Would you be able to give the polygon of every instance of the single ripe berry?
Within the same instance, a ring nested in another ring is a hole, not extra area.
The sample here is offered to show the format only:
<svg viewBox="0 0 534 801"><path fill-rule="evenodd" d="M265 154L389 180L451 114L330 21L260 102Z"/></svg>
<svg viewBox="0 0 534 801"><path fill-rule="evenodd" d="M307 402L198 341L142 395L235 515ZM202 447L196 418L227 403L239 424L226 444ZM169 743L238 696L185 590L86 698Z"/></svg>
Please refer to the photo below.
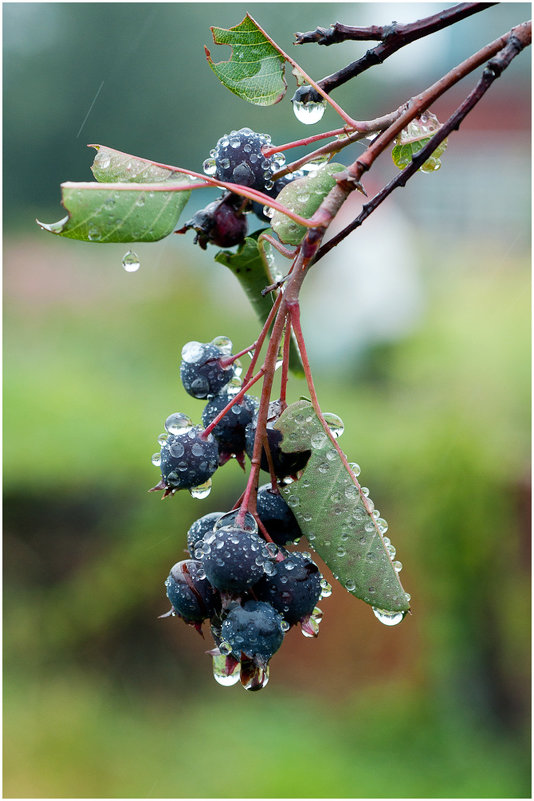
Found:
<svg viewBox="0 0 534 801"><path fill-rule="evenodd" d="M277 429L273 427L279 417L280 411L278 402L269 404L269 409L266 427L266 431L269 449L274 471L277 478L282 479L288 476L292 476L305 467L312 451L305 451L294 453L284 453L280 446L283 438L282 433ZM257 425L257 416L256 414L251 423L247 426L245 434L246 448L247 455L252 459ZM262 449L261 461L260 465L262 470L269 472L269 464L265 449Z"/></svg>
<svg viewBox="0 0 534 801"><path fill-rule="evenodd" d="M172 567L169 575L165 582L166 592L175 613L188 623L200 623L205 619L213 617L220 609L220 596L208 582L200 562L193 560L184 560L177 563Z"/></svg>
<svg viewBox="0 0 534 801"><path fill-rule="evenodd" d="M320 584L322 576L317 565L306 554L296 551L287 554L284 560L276 563L276 571L270 575L265 575L254 588L255 595L260 600L270 603L283 617L291 625L295 624L307 617L312 613L321 595L322 589Z"/></svg>
<svg viewBox="0 0 534 801"><path fill-rule="evenodd" d="M274 156L267 158L262 154L262 147L268 147L272 141L268 135L257 133L246 127L221 137L212 153L216 168L215 177L221 181L230 182L257 189L262 191L272 185L271 177L278 167Z"/></svg>
<svg viewBox="0 0 534 801"><path fill-rule="evenodd" d="M272 560L266 548L266 544L256 533L236 527L223 527L205 535L199 547L203 552L202 563L207 577L211 584L221 591L237 594L247 591L251 587L265 574L265 565L272 569Z"/></svg>
<svg viewBox="0 0 534 801"><path fill-rule="evenodd" d="M258 664L266 664L282 643L284 635L282 616L268 603L250 600L241 605L237 604L231 608L222 624L221 633L223 640L231 646L233 654L239 659L242 653Z"/></svg>
<svg viewBox="0 0 534 801"><path fill-rule="evenodd" d="M266 484L258 488L257 499L257 515L273 541L278 545L282 546L289 542L295 542L303 535L293 512L279 492L273 492L271 484Z"/></svg>
<svg viewBox="0 0 534 801"><path fill-rule="evenodd" d="M181 433L168 435L166 442L162 445L160 467L163 480L166 486L175 489L190 489L204 484L213 474L218 466L218 448L215 439L210 435L203 437L204 429L199 426L195 426Z"/></svg>
<svg viewBox="0 0 534 801"><path fill-rule="evenodd" d="M195 545L203 538L205 534L213 530L214 526L217 521L225 512L213 512L205 515L194 522L189 529L187 535L187 545L189 552L192 557L195 555Z"/></svg>
<svg viewBox="0 0 534 801"><path fill-rule="evenodd" d="M244 202L240 196L232 193L227 193L220 198L194 214L192 218L180 229L174 233L184 234L190 229L195 230L196 234L194 242L203 249L207 249L207 244L212 244L222 247L230 247L243 243L247 233L247 220L243 210Z"/></svg>
<svg viewBox="0 0 534 801"><path fill-rule="evenodd" d="M221 360L227 356L214 343L202 343L193 341L187 343L182 349L182 360L180 368L180 374L183 385L187 393L198 399L205 399L220 392L234 376L234 365L223 366Z"/></svg>
<svg viewBox="0 0 534 801"><path fill-rule="evenodd" d="M234 404L225 415L213 429L212 433L218 443L220 459L220 464L224 464L232 455L241 456L245 449L245 428L251 421L258 408L258 401L253 397L245 394L239 403ZM202 415L202 422L206 428L232 400L232 396L226 392L222 392L210 400L204 409Z"/></svg>

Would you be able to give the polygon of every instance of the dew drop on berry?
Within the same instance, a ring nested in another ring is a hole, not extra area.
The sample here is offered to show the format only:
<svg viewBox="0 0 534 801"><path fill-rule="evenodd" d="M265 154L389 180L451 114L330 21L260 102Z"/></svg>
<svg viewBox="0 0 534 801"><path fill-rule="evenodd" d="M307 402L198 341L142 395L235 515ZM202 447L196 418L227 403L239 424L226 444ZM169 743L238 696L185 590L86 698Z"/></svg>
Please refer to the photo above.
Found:
<svg viewBox="0 0 534 801"><path fill-rule="evenodd" d="M124 256L122 260L122 265L125 271L130 272L135 272L139 269L140 265L140 261L138 256L133 250L129 250Z"/></svg>
<svg viewBox="0 0 534 801"><path fill-rule="evenodd" d="M190 341L184 345L181 352L182 360L188 363L195 363L201 360L204 355L204 348L203 344L197 341Z"/></svg>
<svg viewBox="0 0 534 801"><path fill-rule="evenodd" d="M271 576L275 574L276 572L276 567L274 563L270 561L265 561L263 564L263 568L266 575Z"/></svg>
<svg viewBox="0 0 534 801"><path fill-rule="evenodd" d="M300 101L293 101L293 109L295 116L299 122L306 124L314 124L320 121L323 117L326 106L326 101L312 102L304 103Z"/></svg>
<svg viewBox="0 0 534 801"><path fill-rule="evenodd" d="M221 350L225 355L231 355L233 345L231 340L227 336L221 335L214 338L210 343Z"/></svg>
<svg viewBox="0 0 534 801"><path fill-rule="evenodd" d="M385 625L390 626L396 625L402 621L404 617L404 612L393 612L381 609L374 607L372 607L373 612L379 621Z"/></svg>
<svg viewBox="0 0 534 801"><path fill-rule="evenodd" d="M157 441L160 446L164 446L166 444L168 437L168 433L164 432L166 433L162 433L158 436Z"/></svg>
<svg viewBox="0 0 534 801"><path fill-rule="evenodd" d="M231 663L230 670L232 672L228 672L228 664L226 655L222 654L218 655L213 655L213 674L216 681L222 686L232 686L239 682L240 678L240 662Z"/></svg>
<svg viewBox="0 0 534 801"><path fill-rule="evenodd" d="M290 628L290 624L287 621L283 620L282 621L280 625L283 632L287 632Z"/></svg>
<svg viewBox="0 0 534 801"><path fill-rule="evenodd" d="M251 513L247 512L245 513L243 521L237 524L237 519L240 511L239 509L235 509L221 516L216 522L213 528L213 531L223 528L232 527L240 528L257 534L258 528L256 521Z"/></svg>
<svg viewBox="0 0 534 801"><path fill-rule="evenodd" d="M192 497L199 499L204 499L210 494L212 486L212 482L210 478L204 483L192 488L191 487L189 491Z"/></svg>
<svg viewBox="0 0 534 801"><path fill-rule="evenodd" d="M193 426L192 420L188 416L183 413L172 413L166 420L164 425L167 432L173 435L184 434L190 431Z"/></svg>
<svg viewBox="0 0 534 801"><path fill-rule="evenodd" d="M274 209L268 206L263 206L262 210L264 215L269 218L273 217L274 213Z"/></svg>
<svg viewBox="0 0 534 801"><path fill-rule="evenodd" d="M332 595L332 588L328 581L327 580L323 578L320 583L321 589L321 598L326 598Z"/></svg>
<svg viewBox="0 0 534 801"><path fill-rule="evenodd" d="M157 467L160 467L161 463L161 452L157 452L152 455L151 460L152 464Z"/></svg>
<svg viewBox="0 0 534 801"><path fill-rule="evenodd" d="M206 159L203 163L203 170L207 175L212 176L216 175L217 169L214 157Z"/></svg>

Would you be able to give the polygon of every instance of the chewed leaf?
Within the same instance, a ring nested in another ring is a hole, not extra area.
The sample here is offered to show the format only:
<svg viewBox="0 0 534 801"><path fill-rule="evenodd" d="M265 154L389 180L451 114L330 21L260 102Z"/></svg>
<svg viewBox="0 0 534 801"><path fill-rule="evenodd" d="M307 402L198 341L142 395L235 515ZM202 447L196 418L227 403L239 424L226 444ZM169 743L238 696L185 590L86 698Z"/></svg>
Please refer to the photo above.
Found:
<svg viewBox="0 0 534 801"><path fill-rule="evenodd" d="M91 169L95 178L99 182L110 183L115 182L160 183L170 180L177 181L185 181L183 174L157 165L146 159L139 158L105 146L94 144L89 146L97 150Z"/></svg>
<svg viewBox="0 0 534 801"><path fill-rule="evenodd" d="M183 177L172 184L90 183L67 182L62 184L62 204L69 213L57 223L47 224L36 221L43 229L64 237L97 243L122 242L150 242L160 240L172 232L187 201L191 191L169 191L171 186L176 187L185 182Z"/></svg>
<svg viewBox="0 0 534 801"><path fill-rule="evenodd" d="M236 252L228 251L219 251L215 256L215 260L229 268L237 278L262 324L266 321L272 307L271 294L262 295L262 290L274 281L260 252L257 239L261 231L246 238L243 244L239 246ZM296 375L303 376L303 369L295 342L292 340L290 354L290 368Z"/></svg>
<svg viewBox="0 0 534 801"><path fill-rule="evenodd" d="M289 452L311 450L311 455L299 480L282 489L283 495L297 518L302 531L314 549L348 591L370 605L387 619L387 613L405 613L410 609L409 598L402 586L392 558L394 552L388 538L383 537L388 525L374 513L374 504L362 490L354 475L347 469L309 402L301 400L288 407L280 417L276 425L283 435L282 450Z"/></svg>
<svg viewBox="0 0 534 801"><path fill-rule="evenodd" d="M247 14L241 23L230 29L212 27L213 40L216 45L230 45L232 50L230 60L213 63L209 49L205 48L208 61L221 83L241 98L256 105L267 106L279 102L285 94L287 87L284 77L285 55L275 45L257 23Z"/></svg>

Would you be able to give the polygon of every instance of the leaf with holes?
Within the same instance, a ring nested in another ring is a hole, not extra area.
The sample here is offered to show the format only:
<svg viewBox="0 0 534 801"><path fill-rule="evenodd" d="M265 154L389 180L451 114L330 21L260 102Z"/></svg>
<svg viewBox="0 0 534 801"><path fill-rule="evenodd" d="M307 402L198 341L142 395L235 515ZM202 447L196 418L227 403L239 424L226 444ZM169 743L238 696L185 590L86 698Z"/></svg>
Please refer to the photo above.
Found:
<svg viewBox="0 0 534 801"><path fill-rule="evenodd" d="M268 285L272 284L274 279L269 272L265 257L262 257L258 243L258 237L267 230L262 230L246 238L242 245L240 245L236 252L220 250L215 256L216 261L228 267L238 280L263 326L272 308L272 299L271 294L262 295L262 290ZM298 350L293 339L290 348L290 368L294 374L302 377L304 373Z"/></svg>
<svg viewBox="0 0 534 801"><path fill-rule="evenodd" d="M213 63L209 49L205 48L208 63L222 84L241 98L256 105L265 106L272 105L280 101L288 88L284 77L285 55L248 13L239 25L229 29L211 27L214 43L218 45L230 45L232 53L229 60Z"/></svg>
<svg viewBox="0 0 534 801"><path fill-rule="evenodd" d="M311 450L311 455L299 480L283 488L282 493L297 518L302 531L311 545L332 571L334 575L348 591L376 609L391 613L405 613L410 609L409 599L400 582L398 573L392 560L394 552L388 538L383 537L388 525L374 513L374 504L362 489L353 473L347 469L339 453L329 438L309 402L302 400L287 407L275 425L283 433L282 450L289 453Z"/></svg>

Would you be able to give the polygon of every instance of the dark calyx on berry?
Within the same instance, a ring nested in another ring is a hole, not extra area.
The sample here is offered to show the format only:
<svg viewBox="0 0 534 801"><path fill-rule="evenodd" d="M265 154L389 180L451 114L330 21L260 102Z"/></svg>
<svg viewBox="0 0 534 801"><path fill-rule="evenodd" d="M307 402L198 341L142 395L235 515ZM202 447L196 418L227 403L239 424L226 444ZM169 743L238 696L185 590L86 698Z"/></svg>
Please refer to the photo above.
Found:
<svg viewBox="0 0 534 801"><path fill-rule="evenodd" d="M220 247L230 247L241 244L245 239L247 232L247 219L243 209L248 206L248 202L238 195L231 193L226 193L222 198L211 203L194 214L192 218L180 229L174 233L184 234L190 229L195 230L196 234L194 242L203 249L207 249L207 244L213 244Z"/></svg>
<svg viewBox="0 0 534 801"><path fill-rule="evenodd" d="M282 433L273 427L280 414L280 402L274 402L269 405L269 409L266 427L267 438L275 476L279 479L295 475L304 468L311 454L310 450L294 453L286 453L282 451L280 445L283 438ZM257 422L257 414L247 427L245 433L246 443L246 453L252 460ZM269 473L269 464L265 449L262 449L260 468Z"/></svg>
<svg viewBox="0 0 534 801"><path fill-rule="evenodd" d="M182 360L180 368L180 375L185 390L194 397L200 399L205 399L220 392L235 375L233 365L223 366L221 360L228 357L217 346L211 343L202 343L193 341L186 344L182 350Z"/></svg>
<svg viewBox="0 0 534 801"><path fill-rule="evenodd" d="M212 433L218 443L220 465L224 464L232 455L238 457L243 465L245 446L245 428L252 420L258 408L258 402L256 398L245 394L239 402L233 405L225 415L213 429ZM215 419L232 400L232 396L226 392L222 392L210 400L204 409L202 415L202 422L206 428Z"/></svg>
<svg viewBox="0 0 534 801"><path fill-rule="evenodd" d="M276 571L270 576L265 575L254 588L255 595L260 600L270 603L283 617L291 625L295 624L311 615L322 593L321 582L322 576L318 567L307 554L296 551L288 554L284 560L276 563Z"/></svg>
<svg viewBox="0 0 534 801"><path fill-rule="evenodd" d="M280 493L273 491L271 484L266 484L258 488L257 499L257 512L258 516L271 538L277 545L282 546L289 542L296 542L302 535L300 527L292 511Z"/></svg>
<svg viewBox="0 0 534 801"><path fill-rule="evenodd" d="M281 645L284 637L283 622L282 616L268 603L250 600L241 605L237 604L231 608L222 624L221 635L224 641L231 646L233 654L238 658L243 654L253 660L257 665L265 665Z"/></svg>
<svg viewBox="0 0 534 801"><path fill-rule="evenodd" d="M265 541L255 533L236 527L223 527L205 535L198 548L203 552L202 561L206 575L211 584L221 591L236 594L244 592L254 585L265 573L265 563L272 570L273 562L267 550Z"/></svg>
<svg viewBox="0 0 534 801"><path fill-rule="evenodd" d="M160 468L165 486L175 489L190 489L202 485L211 477L218 467L218 448L215 439L210 435L203 439L204 428L195 426L180 434L169 434L166 441L161 448L161 457Z"/></svg>
<svg viewBox="0 0 534 801"><path fill-rule="evenodd" d="M177 563L172 567L169 575L165 582L166 592L174 612L186 622L191 623L200 623L206 619L212 617L219 612L221 604L219 595L207 580L200 561L184 560Z"/></svg>
<svg viewBox="0 0 534 801"><path fill-rule="evenodd" d="M272 176L278 167L274 156L266 158L262 152L262 147L269 147L271 143L271 136L254 132L249 128L245 127L220 138L211 154L215 163L215 177L222 181L235 183L262 191L272 183Z"/></svg>
<svg viewBox="0 0 534 801"><path fill-rule="evenodd" d="M195 545L203 538L205 534L213 530L214 526L217 521L225 512L213 512L205 515L194 522L189 529L187 533L187 547L191 556L195 556Z"/></svg>

